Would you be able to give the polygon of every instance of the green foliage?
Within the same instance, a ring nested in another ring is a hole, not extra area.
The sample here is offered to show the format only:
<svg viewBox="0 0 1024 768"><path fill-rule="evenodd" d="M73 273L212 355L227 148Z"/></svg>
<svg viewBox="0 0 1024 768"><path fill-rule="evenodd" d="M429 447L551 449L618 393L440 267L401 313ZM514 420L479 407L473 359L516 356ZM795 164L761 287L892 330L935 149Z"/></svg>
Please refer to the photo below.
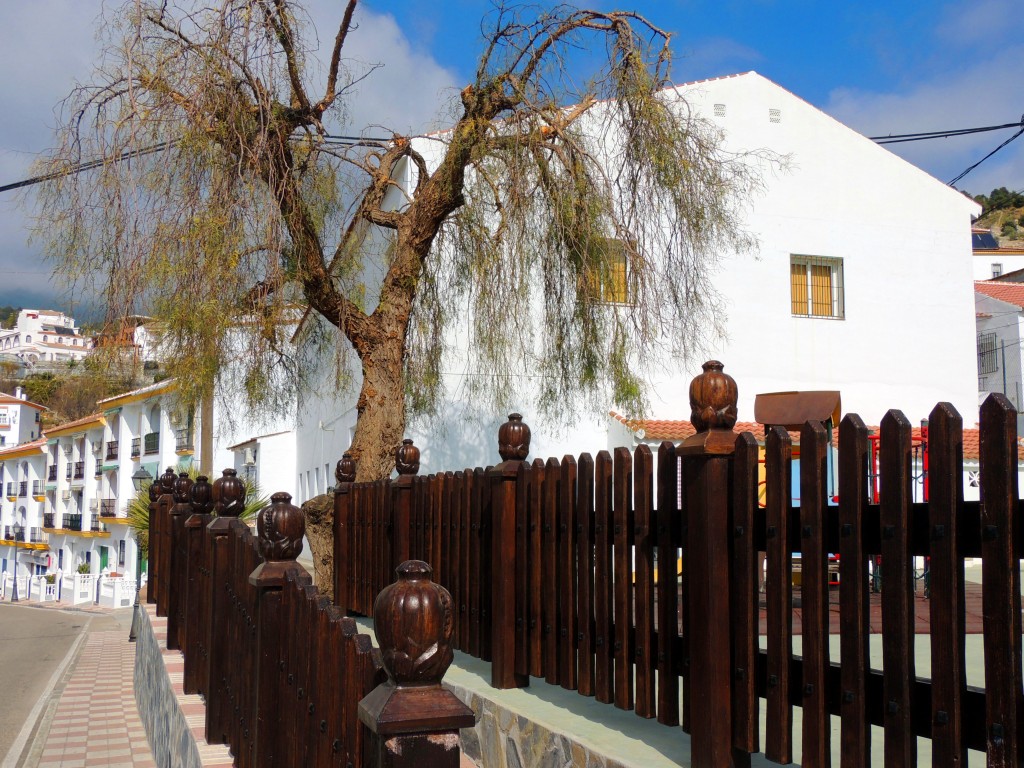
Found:
<svg viewBox="0 0 1024 768"><path fill-rule="evenodd" d="M982 206L982 217L986 216L994 211L1004 210L1010 208L1017 208L1024 207L1024 193L1020 192L1011 191L1004 187L993 189L989 195L980 194L972 198Z"/></svg>
<svg viewBox="0 0 1024 768"><path fill-rule="evenodd" d="M82 574L88 574L91 572L91 568L90 563L82 561L84 562L79 563L77 567L77 573Z"/></svg>
<svg viewBox="0 0 1024 768"><path fill-rule="evenodd" d="M1011 222L1007 222L1003 224L1001 231L1001 237L1012 239L1016 239L1018 232L1017 227Z"/></svg>
<svg viewBox="0 0 1024 768"><path fill-rule="evenodd" d="M151 483L147 483L129 499L126 512L129 525L144 557L148 557L149 534L149 490ZM258 484L245 478L241 478L246 488L246 504L239 519L246 521L253 519L261 509L269 504L269 497L262 494ZM176 474L185 471L193 481L200 475L197 465L191 464L189 466L179 465L176 469Z"/></svg>

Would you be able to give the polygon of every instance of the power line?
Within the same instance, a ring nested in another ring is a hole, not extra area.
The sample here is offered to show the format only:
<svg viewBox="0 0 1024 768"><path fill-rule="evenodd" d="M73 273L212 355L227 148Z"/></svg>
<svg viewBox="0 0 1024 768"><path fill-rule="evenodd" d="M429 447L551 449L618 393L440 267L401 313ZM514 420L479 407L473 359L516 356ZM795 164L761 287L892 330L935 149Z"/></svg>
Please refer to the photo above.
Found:
<svg viewBox="0 0 1024 768"><path fill-rule="evenodd" d="M117 163L151 154L174 146L181 140L173 139L137 149L127 150L116 157L96 159L69 165L64 169L0 186L1 193L76 174L97 168L107 163ZM334 146L369 147L382 147L392 140L388 138L362 137L324 134L322 143ZM293 136L292 141L299 141L303 137Z"/></svg>
<svg viewBox="0 0 1024 768"><path fill-rule="evenodd" d="M969 167L958 175L947 184L953 186L977 167L986 160L994 155L999 151L1023 134L1024 134L1024 126L1019 131L998 146L978 161Z"/></svg>
<svg viewBox="0 0 1024 768"><path fill-rule="evenodd" d="M942 138L952 137L1012 128L1024 128L1024 117L1022 120L1014 123L974 128L914 133L869 137L873 141L881 145Z"/></svg>

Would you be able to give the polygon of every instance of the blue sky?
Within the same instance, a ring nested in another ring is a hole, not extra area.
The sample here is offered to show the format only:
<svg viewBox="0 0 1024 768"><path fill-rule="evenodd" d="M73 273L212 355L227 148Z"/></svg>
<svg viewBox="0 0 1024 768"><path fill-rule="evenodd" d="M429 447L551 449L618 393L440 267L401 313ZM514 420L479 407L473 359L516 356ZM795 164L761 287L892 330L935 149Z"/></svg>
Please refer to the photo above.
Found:
<svg viewBox="0 0 1024 768"><path fill-rule="evenodd" d="M838 0L649 0L615 3L598 0L589 6L607 10L617 7L637 10L674 34L675 80L682 82L754 69L866 135L951 129L1015 122L1024 114L1023 44L1019 34L1020 0L842 2ZM356 68L383 63L361 87L349 110L349 129L358 130L372 124L405 129L443 126L446 106L470 78L481 47L480 20L494 6L489 0L365 2L348 50ZM27 177L32 159L51 142L55 107L77 80L86 80L96 55L95 29L103 4L78 0L37 0L0 5L0 63L7 76L0 82L0 184ZM40 246L27 244L27 210L8 192L0 196L0 303L37 304L63 288L50 285ZM1003 132L890 147L941 180L947 181L1012 134ZM1024 190L1024 140L1023 136L959 183L974 194L999 186ZM325 46L332 42L343 0L308 0L309 16ZM72 296L58 303L73 310Z"/></svg>

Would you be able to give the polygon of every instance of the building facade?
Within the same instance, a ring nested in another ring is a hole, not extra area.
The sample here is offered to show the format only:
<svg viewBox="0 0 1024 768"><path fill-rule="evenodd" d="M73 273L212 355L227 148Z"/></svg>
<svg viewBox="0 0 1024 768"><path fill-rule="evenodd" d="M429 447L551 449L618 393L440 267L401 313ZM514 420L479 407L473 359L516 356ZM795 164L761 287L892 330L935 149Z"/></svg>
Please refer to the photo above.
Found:
<svg viewBox="0 0 1024 768"><path fill-rule="evenodd" d="M0 329L0 354L12 355L30 365L41 363L57 363L81 360L88 355L93 345L92 339L83 337L74 319L60 311L50 310L22 309L12 329Z"/></svg>

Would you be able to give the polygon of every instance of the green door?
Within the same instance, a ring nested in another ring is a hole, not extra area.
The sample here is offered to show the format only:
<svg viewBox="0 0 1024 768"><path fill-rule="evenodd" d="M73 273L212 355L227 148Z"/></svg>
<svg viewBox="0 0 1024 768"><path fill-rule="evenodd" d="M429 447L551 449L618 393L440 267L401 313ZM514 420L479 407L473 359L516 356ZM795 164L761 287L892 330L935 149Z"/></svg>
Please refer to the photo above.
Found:
<svg viewBox="0 0 1024 768"><path fill-rule="evenodd" d="M99 569L101 573L108 565L108 550L109 548L105 546L100 546L100 562Z"/></svg>

